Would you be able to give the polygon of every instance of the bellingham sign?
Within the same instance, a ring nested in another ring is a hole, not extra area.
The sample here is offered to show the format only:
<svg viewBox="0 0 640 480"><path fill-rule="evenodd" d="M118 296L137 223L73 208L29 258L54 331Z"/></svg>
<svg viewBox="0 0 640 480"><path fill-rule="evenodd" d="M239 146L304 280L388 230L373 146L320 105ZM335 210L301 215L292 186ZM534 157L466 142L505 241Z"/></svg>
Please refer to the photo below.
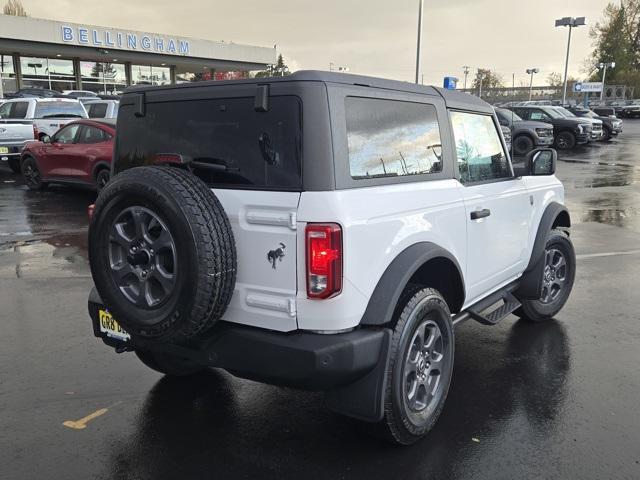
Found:
<svg viewBox="0 0 640 480"><path fill-rule="evenodd" d="M190 49L189 41L185 40L147 34L92 28L87 28L79 26L75 26L61 25L61 37L63 42L90 46L107 49L111 48L158 53L172 55L181 55L185 56L189 55Z"/></svg>

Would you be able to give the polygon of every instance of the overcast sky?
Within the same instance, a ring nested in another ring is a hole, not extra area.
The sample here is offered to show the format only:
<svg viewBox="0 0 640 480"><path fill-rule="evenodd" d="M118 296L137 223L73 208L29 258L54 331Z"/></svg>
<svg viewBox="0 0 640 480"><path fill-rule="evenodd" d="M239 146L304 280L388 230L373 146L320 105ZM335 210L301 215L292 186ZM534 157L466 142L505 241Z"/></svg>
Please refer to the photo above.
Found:
<svg viewBox="0 0 640 480"><path fill-rule="evenodd" d="M329 63L348 66L351 72L412 81L414 73L418 0L98 0L21 0L30 16L81 23L265 46L276 45L292 69L329 69ZM422 63L425 83L441 85L444 75L463 77L462 66L490 68L500 73L507 84L511 84L512 74L516 73L516 84L528 80L525 68L540 67L540 85L550 72L563 72L568 28L554 28L554 19L566 16L586 16L590 26L600 19L607 0L425 0ZM569 73L581 78L584 59L592 52L588 26L573 30Z"/></svg>

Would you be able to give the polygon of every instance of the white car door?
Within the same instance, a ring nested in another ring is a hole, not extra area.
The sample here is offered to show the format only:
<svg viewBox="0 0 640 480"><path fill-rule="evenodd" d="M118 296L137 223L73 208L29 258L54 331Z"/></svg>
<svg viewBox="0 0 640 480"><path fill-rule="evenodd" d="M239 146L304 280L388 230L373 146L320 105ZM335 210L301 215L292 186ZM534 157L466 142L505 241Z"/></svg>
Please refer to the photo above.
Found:
<svg viewBox="0 0 640 480"><path fill-rule="evenodd" d="M527 190L522 179L514 177L512 168L498 131L498 127L492 115L454 111L450 113L456 147L460 186L465 205L467 226L467 304L472 303L521 274L528 260L526 253L528 249L530 213L532 206Z"/></svg>

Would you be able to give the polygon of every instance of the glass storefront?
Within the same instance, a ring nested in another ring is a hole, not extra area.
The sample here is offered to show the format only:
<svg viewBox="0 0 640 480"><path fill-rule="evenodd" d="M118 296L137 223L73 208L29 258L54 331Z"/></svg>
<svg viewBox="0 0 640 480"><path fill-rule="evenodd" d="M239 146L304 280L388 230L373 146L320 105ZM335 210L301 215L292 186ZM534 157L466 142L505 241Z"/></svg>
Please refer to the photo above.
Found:
<svg viewBox="0 0 640 480"><path fill-rule="evenodd" d="M80 61L80 66L82 81L82 89L92 91L98 94L109 95L117 95L122 94L123 90L127 87L126 71L125 64L96 62Z"/></svg>
<svg viewBox="0 0 640 480"><path fill-rule="evenodd" d="M165 85L171 83L170 67L160 67L145 65L132 65L131 67L132 73L131 84L156 85Z"/></svg>
<svg viewBox="0 0 640 480"><path fill-rule="evenodd" d="M5 93L14 93L17 89L17 84L15 71L15 67L12 55L9 55L0 53L0 80L2 83L2 91Z"/></svg>
<svg viewBox="0 0 640 480"><path fill-rule="evenodd" d="M59 91L76 89L73 60L63 59L57 58L53 59L37 57L20 57L20 63L22 74L22 88L29 87L45 88Z"/></svg>
<svg viewBox="0 0 640 480"><path fill-rule="evenodd" d="M59 91L80 89L94 92L100 95L121 95L128 85L140 84L145 85L166 85L171 83L171 68L167 66L137 65L131 65L131 78L127 77L127 67L124 63L88 61L80 60L76 63L73 59L23 56L0 52L0 79L2 83L2 93L12 93L21 88L41 88ZM204 69L204 75L186 74L185 78L179 77L179 82L207 79L213 79L213 70ZM77 76L81 78L81 86L78 85ZM75 65L79 65L80 72L76 72ZM17 72L21 73L19 82Z"/></svg>

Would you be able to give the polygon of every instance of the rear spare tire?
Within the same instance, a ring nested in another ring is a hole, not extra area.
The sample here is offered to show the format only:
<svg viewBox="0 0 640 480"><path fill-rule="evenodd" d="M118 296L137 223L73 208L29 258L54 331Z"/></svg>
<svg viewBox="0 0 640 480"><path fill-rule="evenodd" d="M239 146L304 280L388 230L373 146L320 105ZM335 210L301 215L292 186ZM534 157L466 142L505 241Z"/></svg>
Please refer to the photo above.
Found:
<svg viewBox="0 0 640 480"><path fill-rule="evenodd" d="M173 167L135 167L118 174L107 184L98 197L89 230L89 258L93 279L103 301L114 316L131 335L158 341L183 341L194 337L211 327L224 314L233 293L236 271L236 249L229 220L215 194L199 179L189 172Z"/></svg>

